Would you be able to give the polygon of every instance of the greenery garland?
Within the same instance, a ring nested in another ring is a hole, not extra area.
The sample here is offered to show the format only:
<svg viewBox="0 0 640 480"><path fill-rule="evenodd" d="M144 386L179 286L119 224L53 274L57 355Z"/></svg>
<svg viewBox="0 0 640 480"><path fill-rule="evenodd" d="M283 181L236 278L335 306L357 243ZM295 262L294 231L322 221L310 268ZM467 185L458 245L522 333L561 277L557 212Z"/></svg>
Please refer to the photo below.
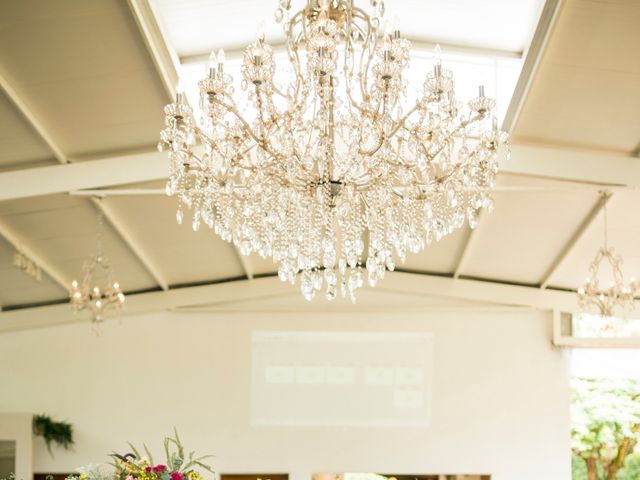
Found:
<svg viewBox="0 0 640 480"><path fill-rule="evenodd" d="M55 421L50 416L42 414L43 415L34 415L33 420L33 431L34 435L43 437L49 451L52 454L51 444L53 443L69 451L74 444L73 433L73 427L70 423Z"/></svg>

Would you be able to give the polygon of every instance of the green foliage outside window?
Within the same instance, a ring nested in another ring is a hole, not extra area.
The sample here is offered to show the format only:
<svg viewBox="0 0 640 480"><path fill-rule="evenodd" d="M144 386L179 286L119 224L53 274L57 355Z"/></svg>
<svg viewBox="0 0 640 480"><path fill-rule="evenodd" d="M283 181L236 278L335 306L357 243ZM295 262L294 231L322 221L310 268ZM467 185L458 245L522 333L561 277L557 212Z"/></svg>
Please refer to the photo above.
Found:
<svg viewBox="0 0 640 480"><path fill-rule="evenodd" d="M572 422L573 480L640 480L640 452L636 454L636 447L640 438L640 381L625 379L573 379L571 410Z"/></svg>

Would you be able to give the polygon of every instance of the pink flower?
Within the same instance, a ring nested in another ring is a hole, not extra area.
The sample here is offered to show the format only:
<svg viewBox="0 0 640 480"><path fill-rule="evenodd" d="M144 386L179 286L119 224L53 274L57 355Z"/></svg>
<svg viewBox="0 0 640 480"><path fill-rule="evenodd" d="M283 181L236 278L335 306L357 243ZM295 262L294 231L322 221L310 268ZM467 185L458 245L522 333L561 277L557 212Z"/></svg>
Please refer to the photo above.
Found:
<svg viewBox="0 0 640 480"><path fill-rule="evenodd" d="M152 468L149 466L145 468L145 472L147 472L147 473L151 472Z"/></svg>
<svg viewBox="0 0 640 480"><path fill-rule="evenodd" d="M153 468L153 470L156 474L157 473L161 471L166 470L166 466L164 465L158 465Z"/></svg>
<svg viewBox="0 0 640 480"><path fill-rule="evenodd" d="M131 475L128 475L125 480L137 480L136 478Z"/></svg>
<svg viewBox="0 0 640 480"><path fill-rule="evenodd" d="M171 480L184 480L184 479L183 475L179 472L174 472L172 473L171 474Z"/></svg>

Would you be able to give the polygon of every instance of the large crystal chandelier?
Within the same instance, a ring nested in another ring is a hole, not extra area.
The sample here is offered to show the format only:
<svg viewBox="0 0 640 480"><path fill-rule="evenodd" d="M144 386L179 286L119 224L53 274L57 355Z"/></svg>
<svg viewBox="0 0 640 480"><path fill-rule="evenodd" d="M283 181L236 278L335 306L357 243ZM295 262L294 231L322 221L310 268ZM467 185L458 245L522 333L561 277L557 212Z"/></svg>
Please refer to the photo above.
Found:
<svg viewBox="0 0 640 480"><path fill-rule="evenodd" d="M584 312L595 311L603 318L613 317L616 310L620 310L623 314L633 309L635 297L640 293L640 283L632 277L629 284L625 284L621 268L623 262L620 256L615 254L613 248L608 246L607 203L610 196L610 192L601 192L603 205L604 221L604 240L603 247L599 249L589 268L589 273L584 284L578 291L579 306ZM602 265L608 266L611 277L607 287L601 286L600 274Z"/></svg>
<svg viewBox="0 0 640 480"><path fill-rule="evenodd" d="M77 280L73 280L70 291L70 302L74 311L78 312L85 309L91 311L93 324L101 323L109 311L120 311L125 301L125 297L115 277L109 261L102 251L102 240L103 220L101 211L98 216L97 241L96 254L91 258L86 260L83 265L83 279L80 285Z"/></svg>
<svg viewBox="0 0 640 480"><path fill-rule="evenodd" d="M165 107L166 127L161 133L159 149L168 151L171 169L166 193L178 198L177 222L182 223L185 208L193 211L192 226L195 231L204 223L246 255L255 252L276 262L280 279L293 283L300 275L302 293L308 301L322 288L330 300L340 291L355 300L354 293L366 280L373 286L398 263L467 223L474 228L480 208L492 208L491 192L498 169L498 146L507 142L507 135L499 130L493 112L495 101L484 96L484 88L465 106L455 98L453 74L442 65L437 51L434 69L426 74L415 99L409 97L407 75L411 44L396 27L380 28L384 5L381 0L369 0L376 13L369 14L350 0L307 0L303 9L293 14L290 0L282 0L275 18L283 23L286 39L286 57L291 73L285 80L276 79L276 56L262 34L243 52L240 87L249 101L242 107L236 102L233 78L226 72L224 54L212 55L205 77L199 82L201 117L197 123L182 91L177 94L175 102Z"/></svg>

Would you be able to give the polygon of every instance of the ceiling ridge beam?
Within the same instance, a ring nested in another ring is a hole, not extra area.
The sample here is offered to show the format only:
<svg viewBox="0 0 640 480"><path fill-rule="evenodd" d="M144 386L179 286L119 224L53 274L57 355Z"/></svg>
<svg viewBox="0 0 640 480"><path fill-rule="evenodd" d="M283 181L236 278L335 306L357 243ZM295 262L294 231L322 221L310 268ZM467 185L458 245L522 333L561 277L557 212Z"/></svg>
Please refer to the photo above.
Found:
<svg viewBox="0 0 640 480"><path fill-rule="evenodd" d="M71 284L71 279L67 277L41 255L31 246L22 239L15 232L6 222L0 219L0 236L4 237L15 249L28 257L36 263L41 270L45 272L50 277L60 286L67 292Z"/></svg>
<svg viewBox="0 0 640 480"><path fill-rule="evenodd" d="M97 188L164 179L168 178L168 164L164 155L158 152L118 156L57 165L30 168L18 170L0 172L0 201L17 199L50 194L62 193L89 188Z"/></svg>
<svg viewBox="0 0 640 480"><path fill-rule="evenodd" d="M149 1L147 0L127 0L130 9L134 17L157 71L160 76L168 96L171 100L175 97L176 89L179 79L178 69L179 65L179 60L177 54L168 44L160 24Z"/></svg>
<svg viewBox="0 0 640 480"><path fill-rule="evenodd" d="M139 241L133 237L119 216L114 210L112 206L110 206L102 199L92 197L93 203L104 215L111 226L124 242L133 254L152 277L157 284L165 291L169 289L168 283L158 267L149 257L141 246Z"/></svg>
<svg viewBox="0 0 640 480"><path fill-rule="evenodd" d="M564 263L574 249L576 245L583 237L586 231L588 230L604 208L608 200L612 194L609 193L601 195L567 242L556 256L547 269L540 282L540 289L546 289L559 269Z"/></svg>
<svg viewBox="0 0 640 480"><path fill-rule="evenodd" d="M378 287L388 291L398 291L420 295L494 303L505 305L532 307L541 310L557 310L565 312L578 312L578 306L574 292L505 284L489 281L460 279L416 273L398 272L390 272ZM224 303L232 301L242 301L279 295L286 295L290 293L291 286L280 281L277 275L246 280L239 280L214 284L129 295L123 316L141 314L167 310L192 305ZM67 304L4 311L0 312L0 332L41 327L60 324L89 321L86 316L71 314ZM292 305L291 311L314 311L314 304L305 303L303 307ZM354 306L352 311L357 312L358 307ZM326 302L322 297L317 301Z"/></svg>
<svg viewBox="0 0 640 480"><path fill-rule="evenodd" d="M459 44L438 42L433 40L418 39L413 37L407 37L415 51L426 52L432 52L438 44L444 54L463 54L516 59L520 59L524 56L522 51L518 51L479 47L472 45ZM179 59L181 65L205 63L209 60L210 52L204 52L181 56ZM224 48L226 58L231 60L241 58L246 48L246 45L232 45ZM286 52L286 41L278 41L270 45L275 53Z"/></svg>
<svg viewBox="0 0 640 480"><path fill-rule="evenodd" d="M167 179L169 170L165 155L159 152L128 154L60 165L47 166L0 172L0 201L58 193L96 189L128 184ZM502 162L499 169L500 173L541 178L547 178L606 187L623 187L640 191L640 163L637 158L588 152L563 148L516 144L511 147L512 152L511 159Z"/></svg>
<svg viewBox="0 0 640 480"><path fill-rule="evenodd" d="M5 93L10 100L20 112L27 121L30 126L35 130L38 135L45 143L52 152L54 156L59 163L64 164L69 162L68 158L49 134L47 130L33 113L31 109L3 74L0 72L0 87Z"/></svg>
<svg viewBox="0 0 640 480"><path fill-rule="evenodd" d="M538 23L532 39L526 54L523 66L502 124L502 129L512 135L529 92L538 71L543 56L560 11L563 0L546 0Z"/></svg>

